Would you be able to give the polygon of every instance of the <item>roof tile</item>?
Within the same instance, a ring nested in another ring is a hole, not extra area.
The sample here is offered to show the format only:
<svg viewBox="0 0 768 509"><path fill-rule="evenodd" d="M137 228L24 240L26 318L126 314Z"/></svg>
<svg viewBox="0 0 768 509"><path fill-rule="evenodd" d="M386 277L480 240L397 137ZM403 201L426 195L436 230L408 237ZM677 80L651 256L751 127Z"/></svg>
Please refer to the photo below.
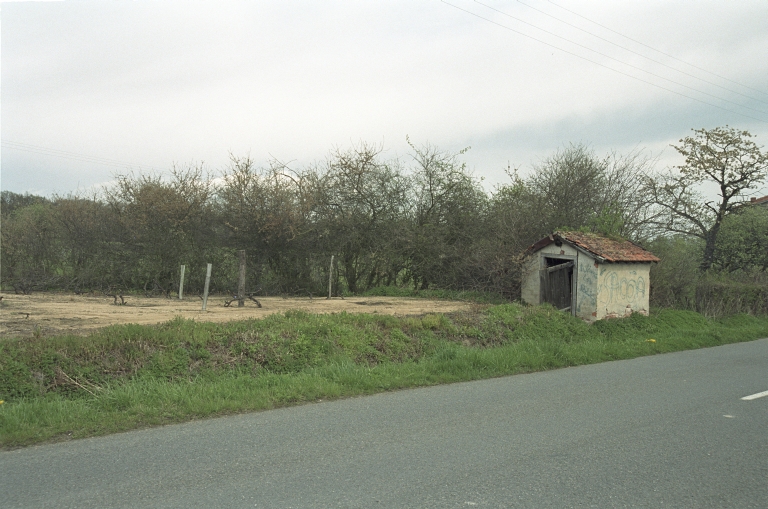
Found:
<svg viewBox="0 0 768 509"><path fill-rule="evenodd" d="M648 251L637 245L627 240L615 240L595 234L578 232L555 232L561 239L601 257L610 262L659 262L660 259Z"/></svg>
<svg viewBox="0 0 768 509"><path fill-rule="evenodd" d="M609 262L660 262L659 258L641 247L627 240L616 240L590 233L563 231L558 231L536 243L527 251L531 252L536 251L555 241L557 238L604 259Z"/></svg>

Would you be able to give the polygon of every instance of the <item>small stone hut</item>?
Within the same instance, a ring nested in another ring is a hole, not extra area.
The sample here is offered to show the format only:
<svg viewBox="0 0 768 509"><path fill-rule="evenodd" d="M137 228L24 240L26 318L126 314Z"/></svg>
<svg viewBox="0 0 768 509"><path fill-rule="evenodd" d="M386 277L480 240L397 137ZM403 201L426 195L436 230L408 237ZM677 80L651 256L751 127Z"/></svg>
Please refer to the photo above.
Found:
<svg viewBox="0 0 768 509"><path fill-rule="evenodd" d="M558 231L540 240L527 249L522 276L522 300L530 304L550 303L560 310L568 312L589 322L606 318L627 316L635 312L647 315L649 311L649 275L651 263L661 261L650 252L629 241L612 239L589 233Z"/></svg>

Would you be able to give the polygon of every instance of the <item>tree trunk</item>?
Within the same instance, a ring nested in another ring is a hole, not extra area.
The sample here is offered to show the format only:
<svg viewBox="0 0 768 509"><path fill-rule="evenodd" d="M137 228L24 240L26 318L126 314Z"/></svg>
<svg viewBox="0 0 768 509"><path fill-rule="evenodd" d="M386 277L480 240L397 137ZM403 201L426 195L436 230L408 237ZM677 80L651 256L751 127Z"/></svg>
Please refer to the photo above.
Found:
<svg viewBox="0 0 768 509"><path fill-rule="evenodd" d="M710 269L714 261L717 236L718 235L722 219L718 218L712 228L707 232L705 245L702 262L699 267L702 272L705 272Z"/></svg>

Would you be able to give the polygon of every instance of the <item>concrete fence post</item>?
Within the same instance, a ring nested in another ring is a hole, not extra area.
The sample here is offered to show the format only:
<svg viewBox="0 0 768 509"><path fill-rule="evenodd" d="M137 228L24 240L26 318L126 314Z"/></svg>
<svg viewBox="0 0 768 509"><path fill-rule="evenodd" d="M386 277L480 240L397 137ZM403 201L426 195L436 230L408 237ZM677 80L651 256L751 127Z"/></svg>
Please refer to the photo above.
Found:
<svg viewBox="0 0 768 509"><path fill-rule="evenodd" d="M238 293L237 297L238 299L238 307L243 307L244 305L245 278L246 274L246 254L245 250L239 250L239 270Z"/></svg>
<svg viewBox="0 0 768 509"><path fill-rule="evenodd" d="M181 265L180 272L180 281L179 285L178 296L179 300L183 300L183 291L185 272L185 265Z"/></svg>
<svg viewBox="0 0 768 509"><path fill-rule="evenodd" d="M205 311L207 306L207 301L208 297L210 280L212 267L211 263L207 263L207 269L205 282L203 299L202 310Z"/></svg>

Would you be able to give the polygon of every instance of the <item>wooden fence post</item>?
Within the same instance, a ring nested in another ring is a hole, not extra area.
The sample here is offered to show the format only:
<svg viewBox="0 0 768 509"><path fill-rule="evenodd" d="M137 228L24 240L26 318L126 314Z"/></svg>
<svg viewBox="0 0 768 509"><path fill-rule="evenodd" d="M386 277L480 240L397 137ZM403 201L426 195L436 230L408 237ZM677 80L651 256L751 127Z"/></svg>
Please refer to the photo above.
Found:
<svg viewBox="0 0 768 509"><path fill-rule="evenodd" d="M181 265L180 275L180 279L178 295L179 300L183 300L183 291L185 272L185 265Z"/></svg>
<svg viewBox="0 0 768 509"><path fill-rule="evenodd" d="M332 287L333 267L334 255L332 255L330 264L329 273L328 294L328 299L331 299L332 295Z"/></svg>
<svg viewBox="0 0 768 509"><path fill-rule="evenodd" d="M207 303L209 288L212 266L211 262L207 264L207 269L205 282L203 299L202 310L205 311L207 306Z"/></svg>
<svg viewBox="0 0 768 509"><path fill-rule="evenodd" d="M246 272L246 254L245 250L239 250L239 271L238 294L238 307L243 307L244 305L245 278Z"/></svg>

